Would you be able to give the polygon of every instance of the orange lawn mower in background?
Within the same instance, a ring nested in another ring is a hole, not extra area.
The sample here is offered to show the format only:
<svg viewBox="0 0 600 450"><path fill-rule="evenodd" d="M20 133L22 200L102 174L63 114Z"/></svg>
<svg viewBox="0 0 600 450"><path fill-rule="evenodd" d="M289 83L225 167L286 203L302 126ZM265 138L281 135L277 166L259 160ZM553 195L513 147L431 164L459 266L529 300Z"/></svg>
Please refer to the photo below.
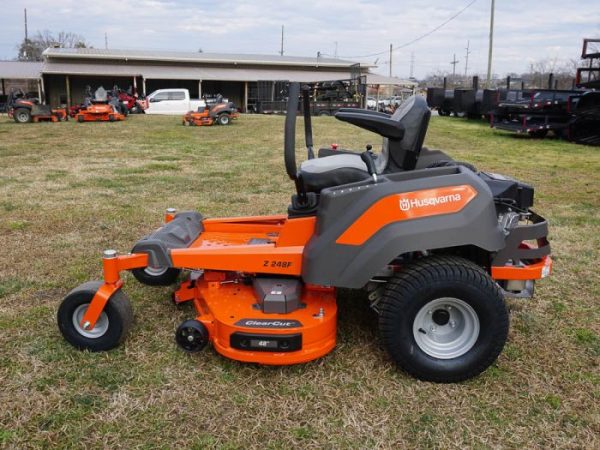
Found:
<svg viewBox="0 0 600 450"><path fill-rule="evenodd" d="M206 106L199 107L197 111L190 111L183 116L182 123L185 126L211 126L216 123L220 125L229 125L233 119L239 118L239 112L235 107L233 102L228 102L223 100L223 95L218 94L214 103L209 103L205 97Z"/></svg>
<svg viewBox="0 0 600 450"><path fill-rule="evenodd" d="M375 133L384 140L380 152L374 154L369 144L364 152L327 148L314 152L309 100L315 85L289 84L283 150L286 171L296 187L285 215L205 218L199 212L167 210L163 225L138 241L129 252L103 251L103 280L85 283L68 293L57 312L58 326L65 339L79 350L102 351L117 347L135 325L130 302L123 290L122 271L130 271L139 282L151 286L176 286L171 297L175 304L189 303L196 314L177 328L174 341L187 352L199 352L210 343L219 354L239 361L271 365L299 364L322 357L335 349L336 337L338 288L363 290L378 319L382 345L398 366L419 379L440 382L456 382L474 377L493 364L507 342L509 318L505 297L532 298L535 281L549 275L552 268L547 221L532 210L534 190L531 186L505 176L476 170L471 164L455 161L443 152L422 147L431 113L423 96L411 96L391 115L374 111L341 108L335 118ZM304 128L308 159L296 166L296 117L302 93Z"/></svg>
<svg viewBox="0 0 600 450"><path fill-rule="evenodd" d="M112 122L125 120L124 106L120 103L118 95L112 95L112 91L108 93L102 86L98 88L92 97L91 88L87 85L85 99L81 109L74 116L78 123L89 122L107 121Z"/></svg>
<svg viewBox="0 0 600 450"><path fill-rule="evenodd" d="M66 109L62 108L52 109L49 105L41 104L37 98L29 97L21 88L10 93L7 103L8 113L8 117L13 119L16 123L24 123L46 121L56 122L68 120L68 115Z"/></svg>

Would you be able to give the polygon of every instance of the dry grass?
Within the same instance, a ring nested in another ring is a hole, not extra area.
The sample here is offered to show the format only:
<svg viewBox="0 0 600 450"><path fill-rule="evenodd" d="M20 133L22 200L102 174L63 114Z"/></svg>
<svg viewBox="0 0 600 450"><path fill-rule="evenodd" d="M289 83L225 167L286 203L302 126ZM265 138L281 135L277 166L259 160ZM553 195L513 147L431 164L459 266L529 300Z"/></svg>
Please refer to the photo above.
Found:
<svg viewBox="0 0 600 450"><path fill-rule="evenodd" d="M132 299L137 318L132 333L121 349L99 355L76 351L62 340L54 319L60 299L76 284L100 277L100 251L111 246L126 252L139 237L159 224L166 206L199 210L208 216L277 213L285 210L292 188L282 166L282 118L249 116L230 127L183 128L176 117L131 117L125 123L80 125L73 122L22 126L0 119L0 448L395 448L600 448L599 313L600 282L597 266L600 244L600 150L554 141L532 141L489 130L485 125L451 118L433 118L427 145L448 150L454 157L531 182L537 189L536 209L549 218L556 264L554 276L539 284L536 300L512 302L510 341L496 365L474 381L448 386L419 382L396 370L377 343L376 321L359 295L343 292L340 296L339 344L334 352L321 360L296 367L272 368L241 364L221 358L211 350L190 357L176 348L172 333L179 322L193 315L190 307L174 308L168 290L143 287L127 276L125 290ZM315 118L317 142L359 148L377 138L329 118Z"/></svg>

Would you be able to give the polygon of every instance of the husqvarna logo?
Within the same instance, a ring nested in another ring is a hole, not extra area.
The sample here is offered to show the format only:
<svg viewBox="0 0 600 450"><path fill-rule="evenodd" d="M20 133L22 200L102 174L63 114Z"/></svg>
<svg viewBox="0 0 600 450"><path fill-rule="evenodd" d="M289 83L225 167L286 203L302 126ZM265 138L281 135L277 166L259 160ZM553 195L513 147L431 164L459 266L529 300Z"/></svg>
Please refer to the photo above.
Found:
<svg viewBox="0 0 600 450"><path fill-rule="evenodd" d="M422 199L416 198L410 199L404 198L400 199L399 204L401 211L408 211L413 208L419 208L455 202L459 202L463 199L460 193L455 194L445 195L434 197L420 198Z"/></svg>

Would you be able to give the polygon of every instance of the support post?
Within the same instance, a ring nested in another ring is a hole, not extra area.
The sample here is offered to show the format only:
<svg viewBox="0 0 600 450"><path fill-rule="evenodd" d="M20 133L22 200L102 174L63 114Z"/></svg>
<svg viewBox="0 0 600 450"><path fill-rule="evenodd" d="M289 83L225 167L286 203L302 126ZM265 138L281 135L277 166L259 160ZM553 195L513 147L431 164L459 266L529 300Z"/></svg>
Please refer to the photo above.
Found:
<svg viewBox="0 0 600 450"><path fill-rule="evenodd" d="M244 83L244 98L243 100L244 104L243 109L244 113L247 113L248 111L248 83L246 80Z"/></svg>
<svg viewBox="0 0 600 450"><path fill-rule="evenodd" d="M133 95L136 96L137 94L137 77L135 76L133 76Z"/></svg>
<svg viewBox="0 0 600 450"><path fill-rule="evenodd" d="M67 104L67 108L70 108L71 106L71 97L70 84L70 80L68 75L67 74L65 78L66 84Z"/></svg>
<svg viewBox="0 0 600 450"><path fill-rule="evenodd" d="M495 8L495 0L491 0L491 12L490 21L489 44L488 56L487 79L487 87L489 88L491 83L492 69L492 64L493 42L494 16Z"/></svg>
<svg viewBox="0 0 600 450"><path fill-rule="evenodd" d="M43 98L43 103L46 104L47 102L47 98L45 88L45 84L44 80L43 75L40 77L41 89L41 94Z"/></svg>
<svg viewBox="0 0 600 450"><path fill-rule="evenodd" d="M198 80L198 98L202 98L202 80Z"/></svg>
<svg viewBox="0 0 600 450"><path fill-rule="evenodd" d="M2 93L4 95L6 95L5 86L5 79L3 78L1 79Z"/></svg>
<svg viewBox="0 0 600 450"><path fill-rule="evenodd" d="M375 110L377 111L379 110L379 106L380 90L380 86L378 83L376 86L376 103Z"/></svg>
<svg viewBox="0 0 600 450"><path fill-rule="evenodd" d="M41 82L39 78L37 81L38 99L40 103L40 104L44 104L44 102L42 96Z"/></svg>
<svg viewBox="0 0 600 450"><path fill-rule="evenodd" d="M548 79L548 89L553 89L554 76L553 73L550 73Z"/></svg>
<svg viewBox="0 0 600 450"><path fill-rule="evenodd" d="M146 95L146 80L143 76L142 78L142 91L144 98Z"/></svg>
<svg viewBox="0 0 600 450"><path fill-rule="evenodd" d="M511 82L511 77L509 76L507 76L506 83L506 89L509 90L510 90Z"/></svg>

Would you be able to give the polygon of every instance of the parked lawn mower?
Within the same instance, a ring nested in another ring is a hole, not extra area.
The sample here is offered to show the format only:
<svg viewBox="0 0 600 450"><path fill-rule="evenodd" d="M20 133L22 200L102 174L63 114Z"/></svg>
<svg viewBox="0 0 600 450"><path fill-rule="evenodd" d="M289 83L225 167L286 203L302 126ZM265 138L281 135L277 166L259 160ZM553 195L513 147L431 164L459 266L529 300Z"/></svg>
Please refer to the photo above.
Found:
<svg viewBox="0 0 600 450"><path fill-rule="evenodd" d="M215 103L209 105L207 101L207 106L199 107L197 111L190 111L183 116L182 123L185 126L211 126L216 123L222 125L229 125L233 119L239 118L239 113L232 102L227 102L223 101L223 97L219 94L216 99Z"/></svg>
<svg viewBox="0 0 600 450"><path fill-rule="evenodd" d="M18 123L24 123L46 121L57 122L69 119L65 108L53 109L48 105L40 104L38 99L29 97L23 90L19 89L10 93L7 103L8 112L8 116Z"/></svg>
<svg viewBox="0 0 600 450"><path fill-rule="evenodd" d="M476 376L496 360L507 339L509 319L504 296L532 297L534 281L550 274L552 264L546 221L532 210L534 188L508 177L477 171L474 167L422 146L431 114L423 97L414 96L405 101L392 116L374 111L341 109L335 118L383 136L382 152L375 156L369 144L363 153L325 148L314 156L309 99L313 86L290 83L285 127L284 156L286 171L297 188L285 215L206 219L199 213L167 211L164 225L137 242L130 253L118 255L114 250L105 250L103 261L104 280L85 283L67 294L58 311L58 325L65 339L77 348L100 352L121 344L132 325L132 310L119 273L129 269L140 282L152 286L175 285L183 270L189 272L172 296L175 304L191 302L197 316L180 324L174 337L185 351L200 351L210 342L219 354L239 361L275 365L303 363L326 355L336 346L336 288L364 289L378 318L383 344L397 365L417 378L439 382L455 382ZM296 119L300 92L304 103L305 137L308 159L297 167L295 147Z"/></svg>
<svg viewBox="0 0 600 450"><path fill-rule="evenodd" d="M124 120L123 107L119 101L118 95L114 95L106 91L103 87L99 87L92 96L90 87L88 85L87 90L87 94L81 109L75 115L76 120L80 123L86 122L109 121L111 122Z"/></svg>

